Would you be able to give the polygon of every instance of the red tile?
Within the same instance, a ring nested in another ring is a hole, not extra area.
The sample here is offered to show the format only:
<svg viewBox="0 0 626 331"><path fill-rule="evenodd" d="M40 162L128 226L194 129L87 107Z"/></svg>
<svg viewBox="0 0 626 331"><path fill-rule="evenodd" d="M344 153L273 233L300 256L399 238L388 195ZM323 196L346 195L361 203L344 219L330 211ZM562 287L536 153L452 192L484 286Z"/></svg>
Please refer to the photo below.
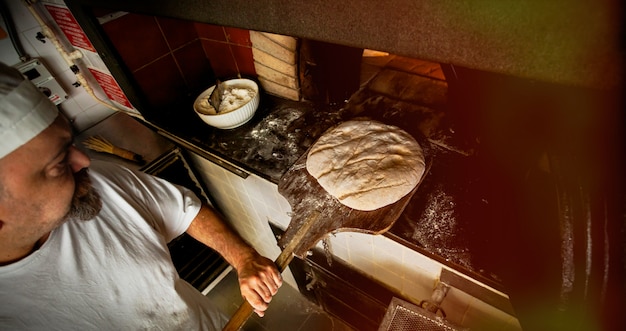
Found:
<svg viewBox="0 0 626 331"><path fill-rule="evenodd" d="M174 52L174 57L178 64L182 72L184 78L188 86L191 91L198 91L208 87L215 81L215 75L211 68L211 64L205 54L200 41L198 40L179 49Z"/></svg>
<svg viewBox="0 0 626 331"><path fill-rule="evenodd" d="M230 50L229 44L217 42L209 40L202 40L202 45L206 55L211 63L211 66L217 78L224 80L236 77L238 72L233 56Z"/></svg>
<svg viewBox="0 0 626 331"><path fill-rule="evenodd" d="M168 18L158 17L157 20L169 45L172 50L180 47L187 43L191 42L195 39L198 39L198 35L194 26L193 22L182 20Z"/></svg>
<svg viewBox="0 0 626 331"><path fill-rule="evenodd" d="M246 47L234 45L230 45L232 51L239 70L242 76L256 77L256 73L254 65L252 50L250 47Z"/></svg>
<svg viewBox="0 0 626 331"><path fill-rule="evenodd" d="M147 98L150 106L157 108L162 108L185 96L186 88L184 80L171 55L168 55L135 72L134 75L136 81Z"/></svg>
<svg viewBox="0 0 626 331"><path fill-rule="evenodd" d="M203 39L207 39L217 41L227 42L223 27L221 26L214 25L202 23L193 23L199 37Z"/></svg>
<svg viewBox="0 0 626 331"><path fill-rule="evenodd" d="M168 53L169 49L154 17L150 16L134 14L128 14L104 24L103 28L125 63L132 72L143 66Z"/></svg>
<svg viewBox="0 0 626 331"><path fill-rule="evenodd" d="M250 39L250 35L249 30L242 29L230 27L224 27L227 39L230 42L242 46L251 47L252 45Z"/></svg>

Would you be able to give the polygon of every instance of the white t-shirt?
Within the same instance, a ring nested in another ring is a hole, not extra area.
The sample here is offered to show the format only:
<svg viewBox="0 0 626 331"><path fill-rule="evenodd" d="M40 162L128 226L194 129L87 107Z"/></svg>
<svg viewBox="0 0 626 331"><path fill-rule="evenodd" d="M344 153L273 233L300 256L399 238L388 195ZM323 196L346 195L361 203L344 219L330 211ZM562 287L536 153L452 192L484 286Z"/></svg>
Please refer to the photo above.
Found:
<svg viewBox="0 0 626 331"><path fill-rule="evenodd" d="M93 184L102 197L103 207L97 218L87 221L70 220L54 230L41 248L20 261L0 268L0 330L220 330L226 319L213 307L207 298L177 275L166 244L185 231L200 209L200 200L190 191L142 173L136 173L117 165L93 160L90 172Z"/></svg>

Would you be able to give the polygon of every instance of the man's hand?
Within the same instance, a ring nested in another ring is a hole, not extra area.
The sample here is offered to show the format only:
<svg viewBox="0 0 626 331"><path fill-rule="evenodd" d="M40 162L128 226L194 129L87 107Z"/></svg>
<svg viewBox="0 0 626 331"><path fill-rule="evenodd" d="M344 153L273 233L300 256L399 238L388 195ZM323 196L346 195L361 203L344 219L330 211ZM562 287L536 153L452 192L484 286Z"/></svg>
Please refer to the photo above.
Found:
<svg viewBox="0 0 626 331"><path fill-rule="evenodd" d="M274 262L255 253L251 258L247 260L237 269L241 294L250 304L254 309L258 316L263 317L265 312L273 296L277 293L278 289L282 284L282 277Z"/></svg>
<svg viewBox="0 0 626 331"><path fill-rule="evenodd" d="M274 262L258 254L254 248L249 245L235 232L230 229L219 214L210 206L203 204L198 214L187 229L187 233L199 241L212 248L222 255L225 259L229 263L237 270L241 294L250 304L258 315L262 317L273 295L277 293L278 288L282 285L282 277Z"/></svg>

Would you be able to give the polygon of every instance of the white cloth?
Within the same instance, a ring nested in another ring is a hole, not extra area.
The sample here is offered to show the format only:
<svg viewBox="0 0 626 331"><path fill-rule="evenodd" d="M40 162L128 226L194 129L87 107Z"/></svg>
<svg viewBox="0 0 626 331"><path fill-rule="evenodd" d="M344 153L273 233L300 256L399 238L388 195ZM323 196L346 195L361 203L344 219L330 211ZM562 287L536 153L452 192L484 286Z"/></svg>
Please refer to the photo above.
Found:
<svg viewBox="0 0 626 331"><path fill-rule="evenodd" d="M199 210L200 202L192 192L141 173L137 173L110 163L93 161L90 172L93 184L102 196L103 208L97 217L88 221L71 220L54 230L41 248L20 261L0 268L0 330L220 330L225 320L202 294L178 276L168 251L167 243L185 231Z"/></svg>
<svg viewBox="0 0 626 331"><path fill-rule="evenodd" d="M24 78L17 69L9 67L0 62L0 159L32 139L45 129L54 121L58 114L58 110L54 104L29 80Z"/></svg>

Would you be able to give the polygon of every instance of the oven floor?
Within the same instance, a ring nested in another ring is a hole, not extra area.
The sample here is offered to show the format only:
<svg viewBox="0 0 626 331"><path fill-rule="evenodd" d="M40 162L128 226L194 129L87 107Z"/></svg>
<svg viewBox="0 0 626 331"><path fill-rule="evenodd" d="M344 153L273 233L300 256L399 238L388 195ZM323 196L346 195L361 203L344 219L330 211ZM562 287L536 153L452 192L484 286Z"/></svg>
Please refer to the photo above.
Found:
<svg viewBox="0 0 626 331"><path fill-rule="evenodd" d="M264 317L260 319L255 313L240 330L247 331L283 330L304 331L317 331L321 330L330 331L351 331L355 330L330 315L304 297L298 290L293 288L289 284L284 284L272 301ZM232 316L242 302L235 271L230 271L221 281L206 294L225 316Z"/></svg>

